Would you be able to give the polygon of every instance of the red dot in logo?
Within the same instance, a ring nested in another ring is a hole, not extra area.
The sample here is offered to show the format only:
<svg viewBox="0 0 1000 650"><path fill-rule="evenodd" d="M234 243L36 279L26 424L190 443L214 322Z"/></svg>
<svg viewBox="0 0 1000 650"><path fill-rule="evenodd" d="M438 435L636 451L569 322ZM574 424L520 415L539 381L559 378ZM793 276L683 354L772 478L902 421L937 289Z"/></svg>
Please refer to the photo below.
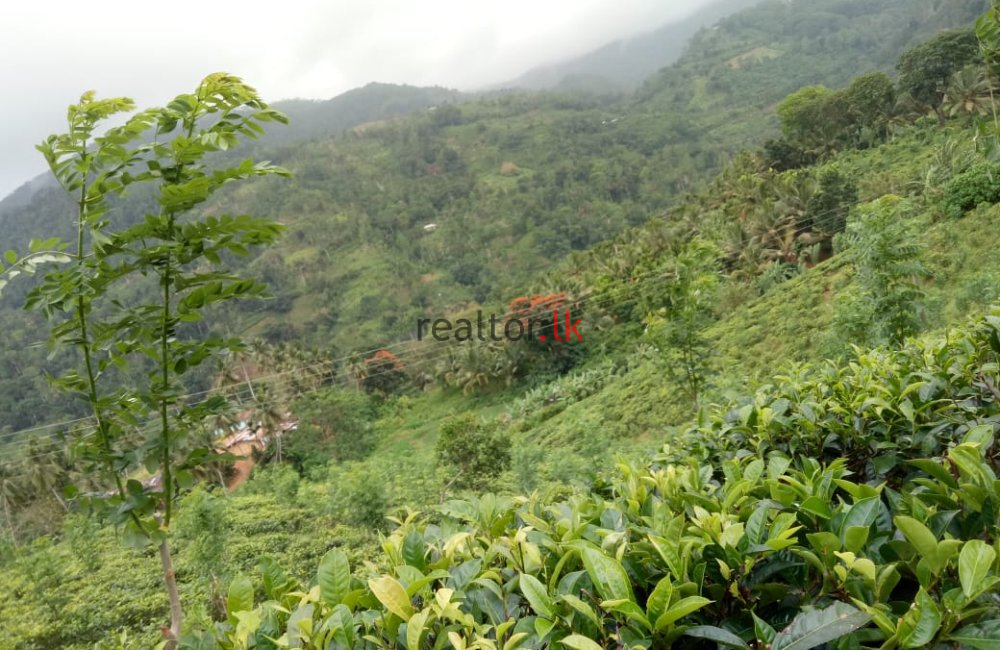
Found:
<svg viewBox="0 0 1000 650"><path fill-rule="evenodd" d="M544 341L546 340L546 336L544 335L540 335L539 339L540 341Z"/></svg>

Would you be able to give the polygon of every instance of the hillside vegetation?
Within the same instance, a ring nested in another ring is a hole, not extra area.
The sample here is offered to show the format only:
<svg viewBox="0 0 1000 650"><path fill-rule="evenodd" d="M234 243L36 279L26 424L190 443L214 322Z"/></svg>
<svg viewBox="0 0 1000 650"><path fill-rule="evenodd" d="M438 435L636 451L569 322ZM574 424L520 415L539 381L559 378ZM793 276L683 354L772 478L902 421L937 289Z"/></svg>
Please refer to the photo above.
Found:
<svg viewBox="0 0 1000 650"><path fill-rule="evenodd" d="M926 33L969 22L982 11L983 2L770 2L726 20L696 38L683 59L649 81L641 97L618 99L561 94L501 94L449 105L447 91L371 87L324 104L291 104L292 132L312 139L296 142L277 128L251 149L254 157L287 167L295 174L291 182L261 183L224 195L212 209L247 210L283 221L290 229L279 245L256 258L250 269L268 283L276 299L225 315L228 328L272 341L296 340L337 357L414 337L417 317L437 317L482 304L498 309L529 288L543 292L558 281L540 282L567 255L593 246L672 208L680 193L698 186L721 168L732 153L745 146L758 147L779 133L772 106L803 84L844 85L855 70L890 69L903 49ZM44 353L34 332L39 322L16 310L19 294L1 305L6 330L0 355L5 371L0 379L5 428L15 430L78 414L71 405L58 406L40 373ZM55 187L38 192L25 206L0 207L7 247L22 248L40 232L66 236L67 203ZM767 46L788 54L736 69L726 64L733 56ZM150 204L135 193L112 213L127 222ZM435 110L392 122L398 105L417 110L433 101ZM362 113L379 121L328 137L339 126L354 126ZM799 30L807 22L819 30L804 36ZM207 376L189 390L207 389Z"/></svg>
<svg viewBox="0 0 1000 650"><path fill-rule="evenodd" d="M635 97L516 92L461 99L440 91L407 91L417 114L391 119L395 104L374 87L375 120L332 135L268 136L247 148L294 173L223 186L195 202L190 223L235 230L214 240L229 251L203 260L267 282L272 299L230 303L226 294L257 289L235 277L176 306L208 317L152 333L194 361L166 391L143 347L95 346L109 370L101 386L123 397L97 406L118 419L103 448L87 411L59 406L37 415L42 368L33 344L47 326L40 314L14 309L56 285L13 282L3 290L4 363L14 371L0 467L0 647L23 648L455 648L995 648L1000 646L1000 451L1000 273L990 263L1000 227L996 70L1000 69L1000 7L981 2L821 1L762 3L699 33L679 61L648 79ZM553 308L581 319L582 342L414 340L418 318L470 318L487 310L555 332ZM144 258L141 213L163 204L165 183L109 203L109 228L123 228L94 253ZM58 233L68 202L46 189L3 213L14 243ZM114 285L92 316L101 327L132 327L107 315L156 299L143 279ZM232 458L210 456L221 436L258 425L265 442L249 457L250 477L231 472ZM169 540L184 622L174 640L159 561ZM279 134L281 117L229 79L247 114ZM180 171L243 177L238 155L206 148L213 166ZM47 367L59 371L78 366L72 340L57 346ZM176 440L146 425L149 402L160 406ZM230 254L269 241L272 219L286 225L280 240L243 258ZM191 121L192 133L226 133L226 122ZM20 430L78 413L82 420L65 427ZM149 117L161 124L188 109L183 102ZM262 218L229 225L229 212ZM213 334L251 338L243 348ZM211 281L197 266L189 281Z"/></svg>

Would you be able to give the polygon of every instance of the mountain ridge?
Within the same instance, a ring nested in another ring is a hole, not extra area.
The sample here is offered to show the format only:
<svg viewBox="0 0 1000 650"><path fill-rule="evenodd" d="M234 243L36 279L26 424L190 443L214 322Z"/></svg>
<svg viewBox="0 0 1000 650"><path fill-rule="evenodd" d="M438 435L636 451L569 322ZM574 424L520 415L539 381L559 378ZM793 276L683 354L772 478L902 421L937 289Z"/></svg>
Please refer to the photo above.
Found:
<svg viewBox="0 0 1000 650"><path fill-rule="evenodd" d="M716 0L711 4L696 10L686 17L669 22L652 30L617 39L586 53L560 61L534 67L513 80L489 87L494 88L522 88L532 90L556 89L601 92L630 92L639 86L648 76L677 60L685 50L691 38L701 29L708 27L727 16L760 3L763 0Z"/></svg>

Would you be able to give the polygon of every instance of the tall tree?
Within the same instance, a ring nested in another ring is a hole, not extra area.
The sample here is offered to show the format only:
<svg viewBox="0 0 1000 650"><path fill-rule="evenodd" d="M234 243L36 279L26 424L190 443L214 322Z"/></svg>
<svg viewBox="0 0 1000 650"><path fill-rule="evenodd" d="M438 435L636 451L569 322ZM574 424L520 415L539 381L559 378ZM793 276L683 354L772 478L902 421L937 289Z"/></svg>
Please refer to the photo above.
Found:
<svg viewBox="0 0 1000 650"><path fill-rule="evenodd" d="M183 401L185 373L242 344L235 338L185 336L184 324L201 321L208 306L234 299L262 295L263 285L221 270L223 255L246 255L249 248L274 242L280 231L278 223L245 215L208 216L194 211L226 184L258 176L288 173L277 167L246 160L231 167L208 158L212 153L233 148L245 138L264 132L259 123L286 119L266 106L253 89L232 75L217 73L204 78L193 93L179 95L165 107L142 111L101 136L93 136L102 122L116 114L134 110L134 102L124 98L98 100L90 91L68 110L68 132L51 136L39 146L58 182L75 203L77 235L70 262L46 273L40 285L29 293L26 306L42 311L53 323L49 346L76 350L80 365L56 378L56 387L84 399L96 423L91 433L77 441L85 463L113 489L110 497L92 499L104 515L124 528L126 539L158 546L172 622L166 634L170 648L177 645L181 629L182 609L168 541L176 500L196 469L212 459L213 450L186 445L188 433L226 405L221 396L193 403ZM128 219L133 225L112 223L107 213L108 199L139 183L151 186L156 196L155 209ZM145 484L128 476L139 464L159 477ZM126 282L144 288L137 295L116 290ZM122 377L141 377L145 378L129 384ZM135 144L150 135L152 142Z"/></svg>
<svg viewBox="0 0 1000 650"><path fill-rule="evenodd" d="M778 114L784 136L791 142L811 152L823 151L832 143L840 129L839 121L844 113L838 113L833 106L837 93L824 86L807 86L785 98L778 107Z"/></svg>
<svg viewBox="0 0 1000 650"><path fill-rule="evenodd" d="M838 310L836 328L842 341L859 344L894 345L919 332L922 323L921 310L924 294L919 281L929 273L921 261L922 249L905 217L905 205L899 197L886 196L860 210L859 218L848 226L846 236L849 247L845 254L854 267L854 286L852 291L844 295Z"/></svg>
<svg viewBox="0 0 1000 650"><path fill-rule="evenodd" d="M944 32L904 53L897 63L899 90L909 94L923 109L933 111L942 125L946 121L942 105L947 88L953 76L964 67L980 59L980 45L974 30L954 30Z"/></svg>
<svg viewBox="0 0 1000 650"><path fill-rule="evenodd" d="M713 351L711 343L704 331L713 321L720 276L718 265L720 253L715 247L701 240L694 240L680 246L666 268L668 275L664 297L666 306L651 312L646 321L648 328L661 350L670 376L684 388L693 405L697 408L702 393L711 376Z"/></svg>
<svg viewBox="0 0 1000 650"><path fill-rule="evenodd" d="M845 102L854 132L853 136L857 144L869 145L885 136L887 126L893 114L897 96L896 90L891 79L884 72L873 72L855 78L848 88L843 91Z"/></svg>

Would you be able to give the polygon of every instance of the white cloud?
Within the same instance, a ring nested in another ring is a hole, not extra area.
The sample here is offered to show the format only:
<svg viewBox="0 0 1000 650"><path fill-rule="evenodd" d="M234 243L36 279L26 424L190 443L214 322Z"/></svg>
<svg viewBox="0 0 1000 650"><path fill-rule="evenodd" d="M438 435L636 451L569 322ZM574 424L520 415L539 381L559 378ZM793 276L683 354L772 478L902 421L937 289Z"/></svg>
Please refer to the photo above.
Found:
<svg viewBox="0 0 1000 650"><path fill-rule="evenodd" d="M0 109L0 197L44 168L32 147L46 135L61 128L65 106L91 87L103 96L127 95L143 105L156 104L194 86L205 73L222 70L241 75L271 100L292 97L327 98L371 81L435 85L472 89L511 79L533 66L581 54L611 40L648 29L688 12L709 0L510 0L486 3L481 0L309 0L261 1L178 0L158 7L124 0L89 2L58 0L11 0L0 27L0 83L3 99Z"/></svg>

